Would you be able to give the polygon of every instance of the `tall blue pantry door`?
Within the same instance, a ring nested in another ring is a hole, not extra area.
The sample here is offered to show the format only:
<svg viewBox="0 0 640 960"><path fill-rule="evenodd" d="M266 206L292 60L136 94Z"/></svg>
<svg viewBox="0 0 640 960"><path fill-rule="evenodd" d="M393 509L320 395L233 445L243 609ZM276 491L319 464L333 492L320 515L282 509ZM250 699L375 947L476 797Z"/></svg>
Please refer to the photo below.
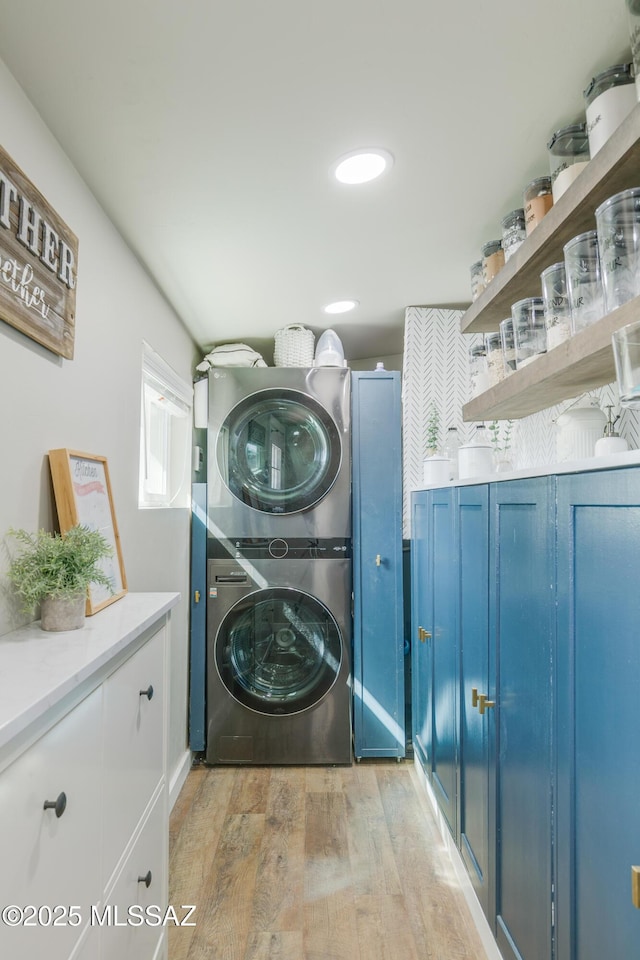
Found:
<svg viewBox="0 0 640 960"><path fill-rule="evenodd" d="M352 437L354 616L354 757L405 757L404 642L402 528L402 474L400 373L385 371L352 372Z"/></svg>
<svg viewBox="0 0 640 960"><path fill-rule="evenodd" d="M190 640L189 704L189 745L192 751L202 751L205 747L206 626L207 554L206 505L206 483L192 483L191 541L191 561Z"/></svg>
<svg viewBox="0 0 640 960"><path fill-rule="evenodd" d="M492 907L492 885L489 870L489 733L495 723L489 708L483 707L480 697L490 698L488 693L496 688L489 675L489 487L485 485L470 485L457 488L457 520L459 556L459 635L461 676L459 761L460 765L459 846L477 897L486 915L490 918Z"/></svg>
<svg viewBox="0 0 640 960"><path fill-rule="evenodd" d="M412 636L415 708L414 741L431 783L436 798L454 836L457 830L457 762L459 666L457 628L457 558L454 527L454 487L447 487L413 495L413 512L414 526L412 533L415 561L412 573L412 593L417 598Z"/></svg>
<svg viewBox="0 0 640 960"><path fill-rule="evenodd" d="M429 619L427 607L427 589L429 561L429 528L428 491L416 491L411 496L411 654L412 708L412 741L414 750L426 772L430 773L431 761L432 714L432 660L431 635L425 626Z"/></svg>
<svg viewBox="0 0 640 960"><path fill-rule="evenodd" d="M632 866L640 867L640 590L638 586L640 551L640 470L632 468L558 477L558 859L557 960L629 960L640 955L640 910L633 905L631 895Z"/></svg>
<svg viewBox="0 0 640 960"><path fill-rule="evenodd" d="M537 960L552 957L552 662L554 627L554 527L553 478L499 482L491 485L490 558L490 632L495 638L495 660L489 674L497 679L495 689L490 689L489 721L493 739L492 765L496 776L491 778L492 833L490 847L494 857L496 938L505 960Z"/></svg>

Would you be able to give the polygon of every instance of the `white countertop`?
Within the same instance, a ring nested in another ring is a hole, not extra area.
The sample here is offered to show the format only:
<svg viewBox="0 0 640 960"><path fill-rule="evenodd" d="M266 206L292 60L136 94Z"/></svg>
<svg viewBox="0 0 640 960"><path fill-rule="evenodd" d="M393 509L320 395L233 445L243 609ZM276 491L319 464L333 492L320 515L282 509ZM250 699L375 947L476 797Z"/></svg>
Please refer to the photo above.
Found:
<svg viewBox="0 0 640 960"><path fill-rule="evenodd" d="M522 479L561 474L596 471L640 465L640 450L631 450L625 452L599 457L593 457L577 461L570 461L506 472L494 472L471 478L430 485L421 484L412 489L417 490L498 482L507 480Z"/></svg>
<svg viewBox="0 0 640 960"><path fill-rule="evenodd" d="M86 619L84 628L62 632L43 632L38 620L0 638L0 750L68 695L96 674L145 631L176 605L180 597L180 593L129 593Z"/></svg>

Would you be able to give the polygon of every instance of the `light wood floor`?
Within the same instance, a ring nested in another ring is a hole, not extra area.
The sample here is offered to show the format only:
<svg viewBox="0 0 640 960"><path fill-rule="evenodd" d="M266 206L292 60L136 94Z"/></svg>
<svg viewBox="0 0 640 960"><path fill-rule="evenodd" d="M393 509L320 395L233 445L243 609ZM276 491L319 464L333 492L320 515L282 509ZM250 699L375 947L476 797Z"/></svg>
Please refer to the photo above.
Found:
<svg viewBox="0 0 640 960"><path fill-rule="evenodd" d="M169 927L169 960L458 960L485 957L436 824L426 805L411 762L356 763L351 767L194 767L172 812L170 828L170 904L196 904L195 927Z"/></svg>

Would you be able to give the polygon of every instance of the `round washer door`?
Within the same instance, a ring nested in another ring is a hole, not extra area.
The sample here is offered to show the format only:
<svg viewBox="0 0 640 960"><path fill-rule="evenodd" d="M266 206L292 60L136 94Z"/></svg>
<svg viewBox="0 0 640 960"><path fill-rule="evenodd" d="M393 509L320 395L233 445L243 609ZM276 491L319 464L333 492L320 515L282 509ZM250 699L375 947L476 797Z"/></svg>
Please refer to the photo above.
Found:
<svg viewBox="0 0 640 960"><path fill-rule="evenodd" d="M288 715L303 711L317 704L331 689L338 675L342 657L342 644L339 628L330 611L316 598L291 588L277 587L257 591L242 598L228 611L219 628L215 645L216 667L223 683L233 697L243 705L259 713L271 715Z"/></svg>
<svg viewBox="0 0 640 960"><path fill-rule="evenodd" d="M297 391L282 389L270 389L251 395L234 407L224 421L217 442L217 462L222 477L230 492L240 501L257 510L271 514L288 514L302 511L319 502L333 485L341 465L341 444L339 432L331 416L315 399Z"/></svg>

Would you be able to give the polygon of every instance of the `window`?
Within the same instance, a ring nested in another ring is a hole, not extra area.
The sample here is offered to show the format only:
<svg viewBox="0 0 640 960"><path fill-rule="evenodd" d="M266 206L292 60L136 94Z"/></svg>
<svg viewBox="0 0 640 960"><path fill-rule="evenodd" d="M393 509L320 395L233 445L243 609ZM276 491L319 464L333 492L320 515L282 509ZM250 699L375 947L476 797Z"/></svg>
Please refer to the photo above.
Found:
<svg viewBox="0 0 640 960"><path fill-rule="evenodd" d="M147 343L143 343L141 406L139 487L139 506L144 508L155 507L180 507L189 505L191 427L191 412L193 400L193 389L191 384L183 380L176 373Z"/></svg>

